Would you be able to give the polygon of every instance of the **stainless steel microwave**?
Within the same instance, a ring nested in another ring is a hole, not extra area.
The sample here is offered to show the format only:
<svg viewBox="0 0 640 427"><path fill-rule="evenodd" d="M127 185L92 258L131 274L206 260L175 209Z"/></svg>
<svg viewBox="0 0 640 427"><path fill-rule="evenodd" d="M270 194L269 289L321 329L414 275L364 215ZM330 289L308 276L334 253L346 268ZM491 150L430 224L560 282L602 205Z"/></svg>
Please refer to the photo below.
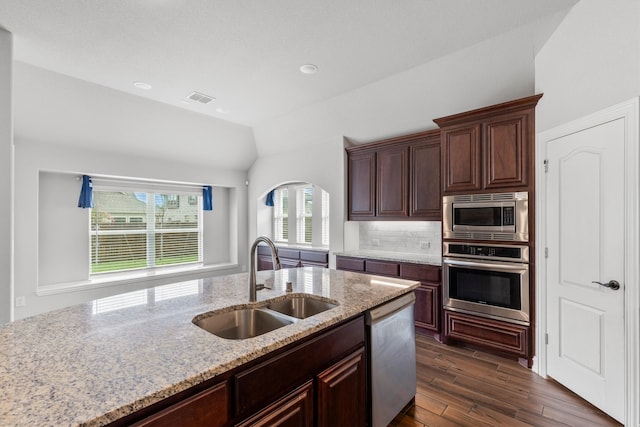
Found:
<svg viewBox="0 0 640 427"><path fill-rule="evenodd" d="M487 240L527 242L529 238L528 217L528 192L513 192L509 193L495 193L443 196L443 239Z"/></svg>

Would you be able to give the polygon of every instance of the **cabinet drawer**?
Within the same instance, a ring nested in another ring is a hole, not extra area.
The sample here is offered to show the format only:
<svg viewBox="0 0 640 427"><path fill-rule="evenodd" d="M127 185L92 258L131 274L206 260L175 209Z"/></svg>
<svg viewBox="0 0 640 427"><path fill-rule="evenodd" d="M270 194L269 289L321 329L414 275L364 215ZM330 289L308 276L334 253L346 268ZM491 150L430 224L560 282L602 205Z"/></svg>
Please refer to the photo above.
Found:
<svg viewBox="0 0 640 427"><path fill-rule="evenodd" d="M528 357L528 349L529 327L503 322L485 318L458 313L445 310L445 332L446 338L450 338L457 339L471 343L476 344L519 356L524 358Z"/></svg>
<svg viewBox="0 0 640 427"><path fill-rule="evenodd" d="M292 349L261 363L234 376L235 404L235 416L247 416L306 381L310 379L329 364L364 344L364 320L362 316L353 320Z"/></svg>
<svg viewBox="0 0 640 427"><path fill-rule="evenodd" d="M308 261L321 264L325 264L328 263L328 252L308 251L300 251L300 259L303 261Z"/></svg>
<svg viewBox="0 0 640 427"><path fill-rule="evenodd" d="M378 274L389 276L397 277L399 276L400 268L399 264L394 262L382 261L366 260L365 265L365 270L367 273Z"/></svg>
<svg viewBox="0 0 640 427"><path fill-rule="evenodd" d="M300 257L300 252L299 250L295 250L283 248L278 248L277 250L279 258L285 258L298 260Z"/></svg>
<svg viewBox="0 0 640 427"><path fill-rule="evenodd" d="M358 258L354 258L336 256L336 269L341 270L360 271L358 272L364 271L365 267L365 263L364 259Z"/></svg>
<svg viewBox="0 0 640 427"><path fill-rule="evenodd" d="M440 267L415 264L401 264L400 269L400 277L404 279L410 279L417 280L425 282L440 283L441 281L441 269Z"/></svg>
<svg viewBox="0 0 640 427"><path fill-rule="evenodd" d="M136 423L132 426L139 427L171 427L176 426L193 427L206 425L213 427L226 425L228 418L228 389L226 383L222 383L199 393Z"/></svg>

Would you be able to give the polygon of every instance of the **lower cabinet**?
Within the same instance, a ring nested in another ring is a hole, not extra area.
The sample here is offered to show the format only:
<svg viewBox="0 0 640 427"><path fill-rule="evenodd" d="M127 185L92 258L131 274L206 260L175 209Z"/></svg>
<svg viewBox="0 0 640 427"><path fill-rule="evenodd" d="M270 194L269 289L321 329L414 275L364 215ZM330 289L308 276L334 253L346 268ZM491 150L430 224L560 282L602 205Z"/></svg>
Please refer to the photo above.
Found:
<svg viewBox="0 0 640 427"><path fill-rule="evenodd" d="M198 427L202 426L219 427L227 425L229 418L229 403L227 382L216 385L169 407L134 424L135 427L172 427L176 426L187 427Z"/></svg>
<svg viewBox="0 0 640 427"><path fill-rule="evenodd" d="M328 268L328 251L314 250L301 250L279 247L278 246L277 251L281 264L282 268L295 268L307 266L316 266ZM273 265L270 249L264 245L258 246L257 265L258 271L265 270L273 270Z"/></svg>
<svg viewBox="0 0 640 427"><path fill-rule="evenodd" d="M253 416L243 422L236 425L239 427L247 427L251 426L260 427L272 426L287 427L313 427L314 415L313 410L314 406L313 389L313 381L308 381L307 383L275 402Z"/></svg>
<svg viewBox="0 0 640 427"><path fill-rule="evenodd" d="M437 334L441 332L442 307L441 300L441 267L437 266L411 263L405 263L365 258L336 256L336 268L339 270L354 271L420 281L420 287L415 290L416 301L414 314L415 318L415 326L421 330Z"/></svg>
<svg viewBox="0 0 640 427"><path fill-rule="evenodd" d="M446 344L451 340L458 340L495 350L506 355L515 356L522 359L527 359L527 365L531 364L531 356L529 352L530 347L529 342L529 327L514 324L461 313L453 312L444 310L445 328L443 340Z"/></svg>
<svg viewBox="0 0 640 427"><path fill-rule="evenodd" d="M142 427L192 427L263 426L333 426L365 427L367 417L365 331L364 315L360 315L343 323L234 369L219 378L183 391L111 423L109 427L131 426Z"/></svg>
<svg viewBox="0 0 640 427"><path fill-rule="evenodd" d="M317 402L318 411L317 418L319 427L350 426L364 426L366 422L366 400L364 391L366 373L364 347L319 374L317 378Z"/></svg>

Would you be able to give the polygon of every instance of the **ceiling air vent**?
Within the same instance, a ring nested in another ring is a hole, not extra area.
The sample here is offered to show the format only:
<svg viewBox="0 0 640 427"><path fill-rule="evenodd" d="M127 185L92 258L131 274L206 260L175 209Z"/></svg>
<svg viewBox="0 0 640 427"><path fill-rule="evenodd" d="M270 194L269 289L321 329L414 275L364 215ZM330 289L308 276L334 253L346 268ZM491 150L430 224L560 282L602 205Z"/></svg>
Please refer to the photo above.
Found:
<svg viewBox="0 0 640 427"><path fill-rule="evenodd" d="M200 102L200 103L207 104L215 100L215 98L211 96L198 92L194 91L188 97L188 99L193 101Z"/></svg>

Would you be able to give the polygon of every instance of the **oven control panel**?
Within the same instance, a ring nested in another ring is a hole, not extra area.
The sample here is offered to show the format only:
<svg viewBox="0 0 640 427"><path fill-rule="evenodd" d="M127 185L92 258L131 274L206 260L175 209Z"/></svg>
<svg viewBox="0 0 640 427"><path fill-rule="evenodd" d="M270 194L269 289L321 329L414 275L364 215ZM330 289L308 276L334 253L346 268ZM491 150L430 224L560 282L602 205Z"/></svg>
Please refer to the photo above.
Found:
<svg viewBox="0 0 640 427"><path fill-rule="evenodd" d="M457 243L443 242L443 252L444 256L451 256L475 258L488 259L495 259L508 260L522 262L529 262L529 250L528 246L523 246L515 245L511 246L503 245L489 245L475 244Z"/></svg>

